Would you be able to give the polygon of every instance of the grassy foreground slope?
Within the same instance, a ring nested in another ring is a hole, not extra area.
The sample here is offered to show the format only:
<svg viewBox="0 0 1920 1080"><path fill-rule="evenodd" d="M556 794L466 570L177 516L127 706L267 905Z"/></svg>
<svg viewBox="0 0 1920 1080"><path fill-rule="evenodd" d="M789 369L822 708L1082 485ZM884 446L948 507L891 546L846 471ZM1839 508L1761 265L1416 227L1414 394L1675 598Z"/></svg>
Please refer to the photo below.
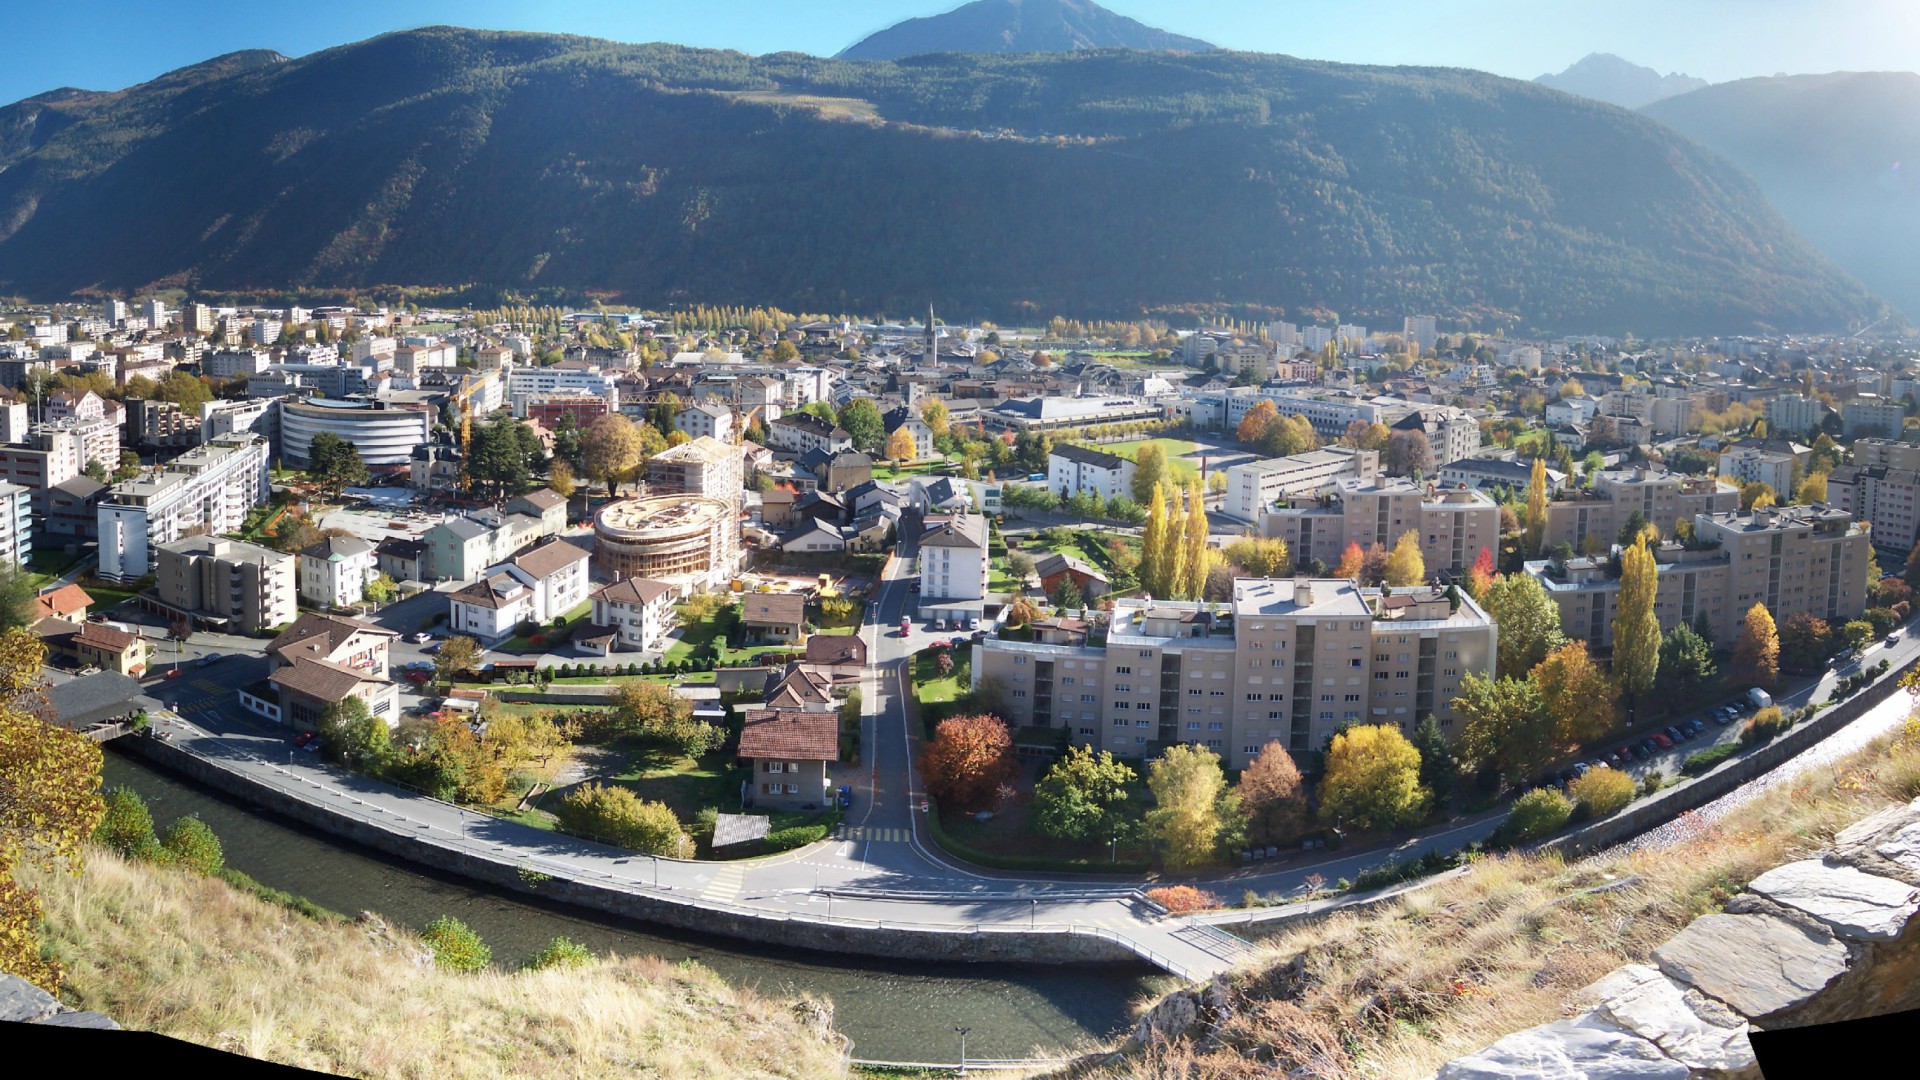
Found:
<svg viewBox="0 0 1920 1080"><path fill-rule="evenodd" d="M1909 719L1902 731L1826 768L1815 768L1764 793L1684 842L1656 850L1567 862L1556 856L1506 855L1482 859L1458 877L1369 911L1345 914L1277 936L1232 984L1233 1012L1210 1037L1161 1038L1098 1071L1103 1075L1222 1078L1285 1075L1295 1068L1315 1080L1426 1078L1444 1063L1521 1029L1563 1018L1569 996L1625 962L1647 962L1651 951L1699 915L1716 912L1758 874L1827 846L1840 830L1873 812L1920 795L1920 719Z"/></svg>
<svg viewBox="0 0 1920 1080"><path fill-rule="evenodd" d="M378 1077L807 1077L840 1075L843 1040L829 1029L826 1008L811 1002L781 1002L733 988L706 969L649 958L601 959L580 967L533 972L461 974L438 969L418 937L368 917L354 923L319 922L242 893L222 881L126 860L95 848L81 876L24 874L44 898L48 948L69 965L64 998L114 1017L120 1024L262 1059L347 1075Z"/></svg>

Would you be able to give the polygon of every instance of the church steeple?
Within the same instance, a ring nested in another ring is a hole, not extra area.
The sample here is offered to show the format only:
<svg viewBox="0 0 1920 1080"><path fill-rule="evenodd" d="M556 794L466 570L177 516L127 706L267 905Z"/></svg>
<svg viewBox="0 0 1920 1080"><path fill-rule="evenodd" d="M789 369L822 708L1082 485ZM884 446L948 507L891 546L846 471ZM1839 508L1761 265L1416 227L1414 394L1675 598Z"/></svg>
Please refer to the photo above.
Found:
<svg viewBox="0 0 1920 1080"><path fill-rule="evenodd" d="M926 324L926 342L925 359L928 364L938 364L938 334L935 326L933 306L930 302Z"/></svg>

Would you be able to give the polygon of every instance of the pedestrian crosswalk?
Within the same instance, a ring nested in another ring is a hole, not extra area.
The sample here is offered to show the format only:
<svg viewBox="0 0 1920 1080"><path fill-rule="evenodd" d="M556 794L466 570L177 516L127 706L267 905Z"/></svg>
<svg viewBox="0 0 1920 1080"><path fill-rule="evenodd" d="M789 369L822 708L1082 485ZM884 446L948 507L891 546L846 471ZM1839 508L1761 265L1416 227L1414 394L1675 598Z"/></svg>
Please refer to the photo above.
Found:
<svg viewBox="0 0 1920 1080"><path fill-rule="evenodd" d="M834 839L845 841L890 842L907 842L911 839L909 830L905 828L894 828L842 825L835 832Z"/></svg>
<svg viewBox="0 0 1920 1080"><path fill-rule="evenodd" d="M192 680L191 685L204 691L217 693L227 691L230 687L205 678L196 678Z"/></svg>
<svg viewBox="0 0 1920 1080"><path fill-rule="evenodd" d="M717 868L712 879L701 893L701 899L728 902L738 899L745 880L745 868L736 864L727 864Z"/></svg>

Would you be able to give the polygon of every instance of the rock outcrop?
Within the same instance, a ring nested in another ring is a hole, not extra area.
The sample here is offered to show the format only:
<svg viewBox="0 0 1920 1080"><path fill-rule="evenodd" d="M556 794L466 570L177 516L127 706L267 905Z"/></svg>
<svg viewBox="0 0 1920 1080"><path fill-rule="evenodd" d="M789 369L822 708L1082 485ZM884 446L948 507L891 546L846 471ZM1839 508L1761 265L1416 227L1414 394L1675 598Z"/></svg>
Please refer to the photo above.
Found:
<svg viewBox="0 0 1920 1080"><path fill-rule="evenodd" d="M0 1022L19 1022L92 1029L119 1030L119 1025L109 1017L99 1013L75 1010L61 1003L47 992L19 977L0 974Z"/></svg>
<svg viewBox="0 0 1920 1080"><path fill-rule="evenodd" d="M1518 1032L1441 1068L1437 1080L1483 1080L1546 1076L1665 1080L1748 1080L1761 1075L1747 1034L1920 1008L1920 800L1869 816L1841 833L1824 855L1780 866L1758 877L1720 913L1700 917L1653 952L1653 964L1626 965L1583 990L1574 998L1581 1011L1572 1018Z"/></svg>

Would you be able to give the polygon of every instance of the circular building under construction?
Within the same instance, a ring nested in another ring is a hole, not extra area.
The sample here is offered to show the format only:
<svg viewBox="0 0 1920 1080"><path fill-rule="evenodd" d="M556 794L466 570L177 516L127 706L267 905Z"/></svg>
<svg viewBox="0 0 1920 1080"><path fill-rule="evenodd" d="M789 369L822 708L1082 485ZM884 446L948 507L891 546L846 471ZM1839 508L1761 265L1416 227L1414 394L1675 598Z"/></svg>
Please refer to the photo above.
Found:
<svg viewBox="0 0 1920 1080"><path fill-rule="evenodd" d="M739 516L732 504L725 499L693 495L666 495L629 500L608 505L597 514L594 525L596 570L616 580L638 577L664 581L686 590L725 588L739 569L741 553Z"/></svg>

